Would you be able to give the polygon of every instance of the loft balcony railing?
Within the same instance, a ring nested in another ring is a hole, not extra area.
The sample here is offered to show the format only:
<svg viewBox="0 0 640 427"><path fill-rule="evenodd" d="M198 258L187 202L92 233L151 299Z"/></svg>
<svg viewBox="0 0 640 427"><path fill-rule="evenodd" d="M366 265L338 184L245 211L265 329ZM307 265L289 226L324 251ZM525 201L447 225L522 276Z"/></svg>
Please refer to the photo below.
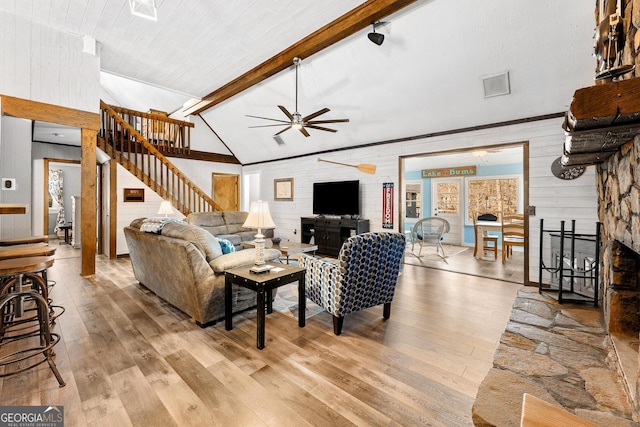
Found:
<svg viewBox="0 0 640 427"><path fill-rule="evenodd" d="M190 150L190 130L194 127L193 123L169 118L166 113L154 112L146 113L115 106L110 106L121 118L141 135L145 139L163 153L174 154L188 154Z"/></svg>

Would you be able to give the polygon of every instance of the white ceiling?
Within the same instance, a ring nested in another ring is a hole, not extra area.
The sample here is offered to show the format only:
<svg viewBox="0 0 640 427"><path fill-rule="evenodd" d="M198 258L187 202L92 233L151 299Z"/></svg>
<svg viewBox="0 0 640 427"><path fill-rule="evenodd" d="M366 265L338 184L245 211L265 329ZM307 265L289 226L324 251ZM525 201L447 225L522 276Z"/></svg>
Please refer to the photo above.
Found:
<svg viewBox="0 0 640 427"><path fill-rule="evenodd" d="M575 89L593 84L593 5L580 0L558 2L526 0L421 0L384 20L389 23L377 29L386 39L380 47L368 41L366 29L302 61L300 70L298 110L303 116L327 106L331 111L317 119L349 118L351 122L331 125L338 133L311 130L307 139L296 129L281 134L285 144L277 145L272 136L281 128L248 128L270 122L247 118L247 114L284 120L279 104L294 112L295 75L292 67L201 114L244 164L424 134L566 111ZM353 0L287 1L158 0L158 23L130 16L127 0L0 0L0 8L67 31L94 36L101 45L101 68L108 73L101 81L106 94L126 107L144 110L151 108L172 112L191 96L200 97L210 93L361 3ZM483 98L482 77L509 71L511 95ZM156 89L139 91L141 81L149 83ZM120 76L134 81L125 83Z"/></svg>

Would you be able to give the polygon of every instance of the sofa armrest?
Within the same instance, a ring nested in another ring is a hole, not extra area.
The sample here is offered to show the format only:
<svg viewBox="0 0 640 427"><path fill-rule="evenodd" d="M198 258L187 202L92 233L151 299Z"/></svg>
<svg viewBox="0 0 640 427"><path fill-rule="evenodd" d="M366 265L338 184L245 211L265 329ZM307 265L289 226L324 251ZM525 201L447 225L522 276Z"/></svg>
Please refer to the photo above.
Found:
<svg viewBox="0 0 640 427"><path fill-rule="evenodd" d="M220 274L227 270L254 263L255 259L255 249L245 249L245 250L234 252L220 256L212 260L209 264L215 273ZM265 261L270 261L278 259L281 255L281 251L274 249L265 249Z"/></svg>

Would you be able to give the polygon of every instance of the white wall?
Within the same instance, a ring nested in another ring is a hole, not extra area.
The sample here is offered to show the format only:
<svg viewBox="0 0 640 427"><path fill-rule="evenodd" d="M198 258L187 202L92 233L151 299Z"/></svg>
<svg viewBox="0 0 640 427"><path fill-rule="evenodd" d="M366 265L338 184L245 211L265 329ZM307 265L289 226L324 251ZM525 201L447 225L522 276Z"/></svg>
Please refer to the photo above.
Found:
<svg viewBox="0 0 640 427"><path fill-rule="evenodd" d="M148 217L156 217L161 203L163 199L144 184L128 171L120 165L117 165L117 208L116 255L128 254L129 253L124 234L124 227L128 226L134 219ZM145 192L145 202L124 202L124 188L144 188ZM180 219L185 217L177 211L172 217Z"/></svg>
<svg viewBox="0 0 640 427"><path fill-rule="evenodd" d="M354 168L317 162L317 155L243 167L243 174L261 173L260 198L269 202L276 226L275 235L289 240L300 241L300 216L312 216L312 182L358 179L361 185L361 203L362 217L369 220L371 231L382 231L382 182L395 182L395 229L399 230L398 194L399 190L399 156L404 156L505 143L529 141L529 204L536 207L536 215L530 218L530 267L529 276L531 281L537 281L538 259L539 220L544 217L545 227L558 225L560 220L576 219L579 232L594 232L597 219L597 206L594 168L590 167L582 177L572 181L563 181L554 177L549 166L561 154L564 135L561 125L562 118L443 136L331 153L321 156L326 159L352 164L371 163L377 165L376 175L363 174ZM294 202L274 202L273 197L273 181L277 178L294 178Z"/></svg>
<svg viewBox="0 0 640 427"><path fill-rule="evenodd" d="M31 216L33 209L31 197L32 180L31 167L31 121L5 116L0 118L2 122L0 137L0 178L12 178L16 180L14 190L8 190L0 189L0 203L12 203L28 205L27 214L5 215L0 215L0 238L7 239L33 235L32 230Z"/></svg>
<svg viewBox="0 0 640 427"><path fill-rule="evenodd" d="M83 41L81 36L55 30L0 10L0 94L1 94L93 112L99 112L100 68L99 53L95 56L83 52Z"/></svg>
<svg viewBox="0 0 640 427"><path fill-rule="evenodd" d="M242 173L242 168L240 165L191 160L187 159L169 157L169 160L179 169L196 185L204 192L212 198L212 173L234 174L241 175Z"/></svg>

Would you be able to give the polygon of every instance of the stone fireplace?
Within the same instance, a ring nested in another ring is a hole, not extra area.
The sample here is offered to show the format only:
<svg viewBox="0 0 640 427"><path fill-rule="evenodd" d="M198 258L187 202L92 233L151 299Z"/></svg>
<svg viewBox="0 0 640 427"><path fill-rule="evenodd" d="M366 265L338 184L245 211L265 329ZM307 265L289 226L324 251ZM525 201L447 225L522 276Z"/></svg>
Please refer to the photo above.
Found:
<svg viewBox="0 0 640 427"><path fill-rule="evenodd" d="M640 335L640 137L636 136L633 140L623 145L619 151L597 166L598 215L602 225L602 283L604 295L603 305L606 325L617 350L630 395L635 406L636 413L640 413L640 402L638 390L640 386L638 371L638 342Z"/></svg>
<svg viewBox="0 0 640 427"><path fill-rule="evenodd" d="M640 250L640 137L637 137L623 146L621 150L597 166L598 215L602 225L603 258L602 280L603 284L605 316L610 332L637 335L640 331L640 295L638 261Z"/></svg>

